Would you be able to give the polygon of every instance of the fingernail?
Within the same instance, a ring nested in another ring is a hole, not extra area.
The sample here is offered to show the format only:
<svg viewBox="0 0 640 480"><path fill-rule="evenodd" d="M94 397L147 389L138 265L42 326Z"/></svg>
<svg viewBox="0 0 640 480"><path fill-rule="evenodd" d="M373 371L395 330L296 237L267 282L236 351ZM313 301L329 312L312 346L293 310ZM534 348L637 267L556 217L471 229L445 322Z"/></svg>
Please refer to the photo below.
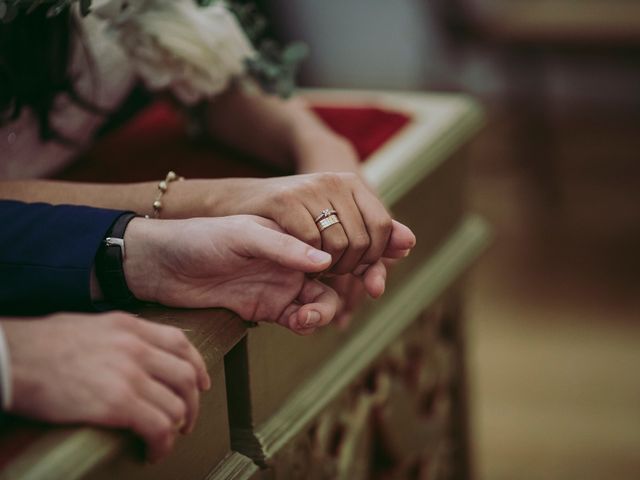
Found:
<svg viewBox="0 0 640 480"><path fill-rule="evenodd" d="M306 328L310 328L316 326L317 324L320 320L321 316L319 312L315 311L309 311L307 315L307 317L303 325Z"/></svg>
<svg viewBox="0 0 640 480"><path fill-rule="evenodd" d="M309 249L307 253L308 258L312 260L315 263L319 264L323 264L331 261L331 255L323 251L315 249Z"/></svg>
<svg viewBox="0 0 640 480"><path fill-rule="evenodd" d="M410 254L411 250L409 249L408 248L405 252L404 250L403 257L407 257Z"/></svg>

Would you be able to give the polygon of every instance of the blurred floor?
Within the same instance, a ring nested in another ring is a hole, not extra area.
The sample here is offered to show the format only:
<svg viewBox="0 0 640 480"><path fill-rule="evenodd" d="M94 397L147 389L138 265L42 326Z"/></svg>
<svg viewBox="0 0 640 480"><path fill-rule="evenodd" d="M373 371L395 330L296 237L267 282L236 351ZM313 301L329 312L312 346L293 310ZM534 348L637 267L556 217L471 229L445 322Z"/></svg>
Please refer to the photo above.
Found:
<svg viewBox="0 0 640 480"><path fill-rule="evenodd" d="M553 164L561 195L559 202L547 202L542 187L531 182L528 169L516 161L517 155L509 142L513 117L492 111L489 123L471 149L471 203L474 210L483 214L494 226L496 234L494 245L472 274L468 295L473 438L479 480L640 479L640 117L637 113L621 114L585 112L555 117L556 143Z"/></svg>

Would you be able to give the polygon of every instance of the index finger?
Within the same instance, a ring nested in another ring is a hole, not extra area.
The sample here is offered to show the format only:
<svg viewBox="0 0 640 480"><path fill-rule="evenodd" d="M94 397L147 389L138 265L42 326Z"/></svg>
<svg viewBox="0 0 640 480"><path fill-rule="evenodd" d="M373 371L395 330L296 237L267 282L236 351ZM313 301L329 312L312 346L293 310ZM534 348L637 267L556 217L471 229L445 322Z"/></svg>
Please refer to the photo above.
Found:
<svg viewBox="0 0 640 480"><path fill-rule="evenodd" d="M392 220L392 228L386 248L384 255L385 257L387 252L410 250L416 245L416 236L410 228L396 220Z"/></svg>
<svg viewBox="0 0 640 480"><path fill-rule="evenodd" d="M382 255L389 242L394 225L388 212L376 196L367 189L362 188L354 192L354 196L370 237L370 242L369 247L360 260L360 263L372 264L376 262Z"/></svg>

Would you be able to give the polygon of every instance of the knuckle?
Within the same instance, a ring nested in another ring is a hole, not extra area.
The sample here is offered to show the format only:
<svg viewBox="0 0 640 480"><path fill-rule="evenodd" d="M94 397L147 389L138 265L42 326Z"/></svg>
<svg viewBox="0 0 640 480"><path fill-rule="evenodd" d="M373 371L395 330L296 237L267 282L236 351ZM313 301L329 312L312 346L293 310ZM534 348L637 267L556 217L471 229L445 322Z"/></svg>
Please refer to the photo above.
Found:
<svg viewBox="0 0 640 480"><path fill-rule="evenodd" d="M176 360L174 366L176 374L176 379L183 395L198 388L198 374L195 366L188 362L180 360Z"/></svg>
<svg viewBox="0 0 640 480"><path fill-rule="evenodd" d="M170 437L173 433L173 426L169 418L168 418L163 415L158 417L153 426L151 430L151 435L155 438L160 440L164 440Z"/></svg>
<svg viewBox="0 0 640 480"><path fill-rule="evenodd" d="M185 387L190 390L193 390L197 388L197 373L194 367L190 365L189 367L185 369L184 373L182 375L182 381Z"/></svg>
<svg viewBox="0 0 640 480"><path fill-rule="evenodd" d="M184 332L178 328L168 326L165 334L167 338L167 342L170 344L173 349L182 353L185 353L189 351L191 347L191 344Z"/></svg>
<svg viewBox="0 0 640 480"><path fill-rule="evenodd" d="M326 242L327 249L332 252L343 251L349 247L349 240L343 235L339 236L336 236L329 239Z"/></svg>
<svg viewBox="0 0 640 480"><path fill-rule="evenodd" d="M144 374L140 368L138 367L137 363L129 362L124 365L121 369L120 374L123 379L127 384L127 389L131 392L137 391L141 388L143 384L146 379Z"/></svg>
<svg viewBox="0 0 640 480"><path fill-rule="evenodd" d="M187 408L187 404L183 402L178 402L178 406L176 409L176 413L178 414L178 418L182 419L187 417L187 413L189 413Z"/></svg>
<svg viewBox="0 0 640 480"><path fill-rule="evenodd" d="M386 214L377 219L374 224L374 228L382 234L388 236L392 229L392 218L387 214Z"/></svg>
<svg viewBox="0 0 640 480"><path fill-rule="evenodd" d="M186 418L188 412L186 404L182 401L177 401L175 406L174 409L174 413L175 419L180 420Z"/></svg>
<svg viewBox="0 0 640 480"><path fill-rule="evenodd" d="M353 237L350 241L350 247L359 252L366 251L369 247L371 242L369 235L365 232L360 232Z"/></svg>
<svg viewBox="0 0 640 480"><path fill-rule="evenodd" d="M323 172L320 178L323 185L329 188L334 189L339 188L343 185L343 180L341 174L334 172Z"/></svg>

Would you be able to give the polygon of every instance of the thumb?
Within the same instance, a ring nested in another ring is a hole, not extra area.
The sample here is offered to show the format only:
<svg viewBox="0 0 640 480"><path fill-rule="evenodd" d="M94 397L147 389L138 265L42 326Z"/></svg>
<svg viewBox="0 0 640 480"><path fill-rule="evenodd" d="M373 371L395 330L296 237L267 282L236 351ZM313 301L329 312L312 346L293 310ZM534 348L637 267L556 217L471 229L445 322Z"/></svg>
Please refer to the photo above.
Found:
<svg viewBox="0 0 640 480"><path fill-rule="evenodd" d="M312 247L290 235L256 224L246 239L245 246L249 255L254 257L272 261L284 267L307 273L319 272L329 268L332 258L330 254Z"/></svg>

